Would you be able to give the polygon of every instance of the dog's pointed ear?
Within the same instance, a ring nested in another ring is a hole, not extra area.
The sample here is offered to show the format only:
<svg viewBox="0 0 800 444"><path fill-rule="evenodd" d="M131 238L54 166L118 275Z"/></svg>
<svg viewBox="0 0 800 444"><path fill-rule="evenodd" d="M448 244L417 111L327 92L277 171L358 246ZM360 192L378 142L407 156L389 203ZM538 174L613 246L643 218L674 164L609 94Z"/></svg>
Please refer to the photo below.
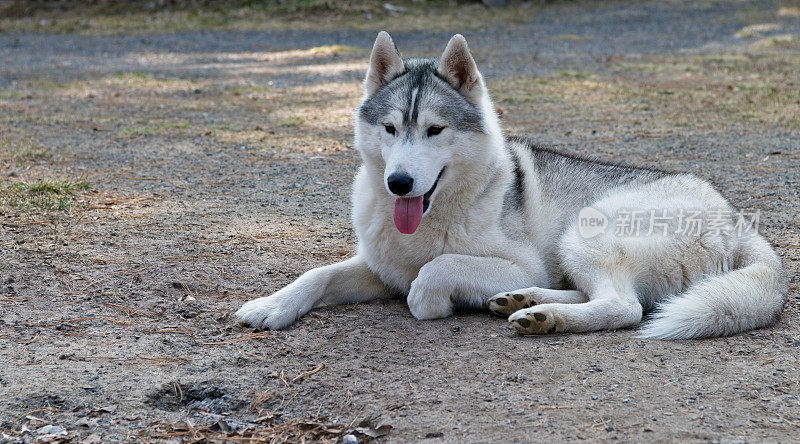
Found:
<svg viewBox="0 0 800 444"><path fill-rule="evenodd" d="M467 98L475 103L479 100L483 86L482 77L470 52L465 38L460 34L456 34L449 41L440 59L437 72L443 78L454 88Z"/></svg>
<svg viewBox="0 0 800 444"><path fill-rule="evenodd" d="M403 61L395 46L394 42L387 32L381 30L376 39L370 57L370 62L364 84L365 90L365 95L368 97L372 95L380 88L386 84L405 70Z"/></svg>

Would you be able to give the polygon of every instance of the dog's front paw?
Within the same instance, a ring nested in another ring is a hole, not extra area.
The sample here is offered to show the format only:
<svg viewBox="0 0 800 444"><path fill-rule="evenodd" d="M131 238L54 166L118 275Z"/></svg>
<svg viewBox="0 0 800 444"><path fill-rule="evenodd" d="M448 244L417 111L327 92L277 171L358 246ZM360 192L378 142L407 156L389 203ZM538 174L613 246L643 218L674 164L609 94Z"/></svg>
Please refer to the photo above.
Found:
<svg viewBox="0 0 800 444"><path fill-rule="evenodd" d="M536 305L536 302L531 298L525 294L519 293L513 293L502 292L488 299L486 305L491 312L499 316L507 317L518 310Z"/></svg>
<svg viewBox="0 0 800 444"><path fill-rule="evenodd" d="M275 330L287 327L296 321L299 316L298 310L280 296L276 295L259 298L246 302L234 315L241 324L248 325L255 328Z"/></svg>
<svg viewBox="0 0 800 444"><path fill-rule="evenodd" d="M416 319L423 320L437 319L451 316L453 312L453 306L449 292L444 292L440 289L432 289L415 280L412 284L407 301L410 310L412 314Z"/></svg>
<svg viewBox="0 0 800 444"><path fill-rule="evenodd" d="M520 310L512 314L509 318L509 323L521 334L527 335L560 333L566 331L566 326L562 319L556 314L556 310L549 309L545 307L534 307L532 308Z"/></svg>

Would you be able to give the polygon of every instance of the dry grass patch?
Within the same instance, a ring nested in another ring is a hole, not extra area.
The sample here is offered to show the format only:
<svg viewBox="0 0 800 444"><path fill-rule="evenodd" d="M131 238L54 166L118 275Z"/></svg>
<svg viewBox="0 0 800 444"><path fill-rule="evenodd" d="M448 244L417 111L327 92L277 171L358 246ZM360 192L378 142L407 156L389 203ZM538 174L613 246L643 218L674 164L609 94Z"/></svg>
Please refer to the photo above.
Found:
<svg viewBox="0 0 800 444"><path fill-rule="evenodd" d="M278 126L285 127L299 127L305 123L305 118L301 116L294 115L283 119L278 122Z"/></svg>
<svg viewBox="0 0 800 444"><path fill-rule="evenodd" d="M800 18L800 7L792 6L783 6L779 8L777 13L778 17L793 18Z"/></svg>
<svg viewBox="0 0 800 444"><path fill-rule="evenodd" d="M765 34L771 32L778 31L783 28L780 24L776 23L760 23L746 26L736 33L734 37L741 38L749 38L760 37Z"/></svg>
<svg viewBox="0 0 800 444"><path fill-rule="evenodd" d="M110 87L129 87L155 89L162 89L168 86L178 86L182 89L194 87L194 83L191 81L167 77L161 78L156 78L152 73L136 72L126 72L103 78L103 85Z"/></svg>
<svg viewBox="0 0 800 444"><path fill-rule="evenodd" d="M767 52L724 55L713 57L701 56L679 59L693 68L689 71L665 69L636 86L632 94L653 104L662 116L678 125L692 127L701 124L724 128L734 124L745 124L754 122L791 129L800 125L800 90L796 76L791 73L800 72L800 54L789 52ZM667 67L678 65L668 58L664 62Z"/></svg>
<svg viewBox="0 0 800 444"><path fill-rule="evenodd" d="M490 88L501 106L507 109L510 120L536 109L536 116L557 116L565 122L574 121L584 127L587 121L613 127L623 125L640 126L651 137L687 129L728 128L755 123L792 130L800 126L800 86L795 73L800 72L800 54L789 51L777 52L716 54L676 57L651 56L636 60L628 60L617 66L619 72L613 77L597 75L565 75L561 73L543 77L527 77L490 81ZM534 118L527 123L545 125Z"/></svg>
<svg viewBox="0 0 800 444"><path fill-rule="evenodd" d="M551 119L557 118L563 125L612 127L623 122L627 119L641 119L640 110L632 103L619 100L620 95L625 94L625 86L614 80L597 76L588 77L556 75L540 77L517 77L500 80L489 80L489 87L501 107L507 111L504 115L508 125L514 130L516 125L526 132L543 130Z"/></svg>
<svg viewBox="0 0 800 444"><path fill-rule="evenodd" d="M165 136L176 137L185 136L192 127L190 123L177 121L157 121L146 119L148 120L139 120L136 125L124 128L116 134L116 138L120 139L131 138L135 138L143 136Z"/></svg>
<svg viewBox="0 0 800 444"><path fill-rule="evenodd" d="M321 153L345 150L351 142L352 113L359 101L361 91L359 82L338 82L288 88L268 88L250 93L243 92L242 87L234 87L220 97L217 106L227 106L236 107L258 121L248 125L235 121L231 124L209 128L211 135L224 144L245 144L257 150L280 154L293 153ZM251 99L243 100L243 96Z"/></svg>
<svg viewBox="0 0 800 444"><path fill-rule="evenodd" d="M313 56L338 56L342 54L361 53L367 52L365 48L357 48L352 46L342 45L325 45L317 47L313 47L301 52Z"/></svg>
<svg viewBox="0 0 800 444"><path fill-rule="evenodd" d="M26 175L33 171L37 171L44 167L52 157L52 152L50 148L41 142L41 133L38 129L29 129L15 123L22 117L18 109L11 113L3 114L0 106L0 182L5 178L16 178L16 180L24 179Z"/></svg>
<svg viewBox="0 0 800 444"><path fill-rule="evenodd" d="M755 50L769 50L773 49L778 50L800 50L800 39L791 34L781 34L758 40L751 45L751 48Z"/></svg>
<svg viewBox="0 0 800 444"><path fill-rule="evenodd" d="M76 101L88 101L97 105L109 104L117 109L121 106L137 107L143 103L155 103L154 100L193 97L200 86L198 82L172 77L157 78L148 73L130 72L98 78L59 83L49 80L37 80L20 82L5 90L0 90L0 97L5 96L9 105L14 104L26 114L25 108L30 108L28 112L37 112L37 106L48 105L60 101L64 104L72 104ZM20 116L9 116L9 120L19 120ZM51 116L58 113L48 112Z"/></svg>
<svg viewBox="0 0 800 444"><path fill-rule="evenodd" d="M581 41L590 40L594 38L594 36L590 35L565 34L564 34L551 37L552 40L557 41L576 41L574 42Z"/></svg>
<svg viewBox="0 0 800 444"><path fill-rule="evenodd" d="M188 80L172 77L155 77L149 74L134 72L57 84L47 84L46 90L38 90L38 84L24 84L16 90L27 98L7 103L13 112L0 119L0 126L23 124L43 129L66 125L88 131L110 142L147 138L191 138L204 147L208 142L226 145L242 145L255 151L283 154L293 153L319 153L346 150L351 142L352 114L362 93L360 82L327 82L310 85L280 88L267 84L256 84L250 80L233 80L213 83L207 80ZM337 46L302 50L315 60L312 65L304 65L307 69L324 70L338 63L332 53L343 50ZM0 161L10 162L12 154L3 154L0 149ZM32 152L13 154L16 158L38 155ZM358 70L365 62L359 59ZM276 59L283 66L284 59ZM281 69L292 70L291 65ZM297 57L298 53L284 56ZM271 69L264 65L259 69ZM13 139L27 139L21 136Z"/></svg>
<svg viewBox="0 0 800 444"><path fill-rule="evenodd" d="M39 7L23 9L12 14L0 14L0 32L13 32L76 33L94 35L109 35L137 33L171 33L204 30L315 30L350 29L423 30L478 29L491 23L504 23L510 25L526 21L548 2L511 1L505 8L487 8L479 2L470 1L440 0L431 1L397 0L390 2L326 0L290 0L278 2L212 2L212 7L199 7L193 2L106 2L76 3L68 8ZM567 3L554 6L565 9L581 6Z"/></svg>
<svg viewBox="0 0 800 444"><path fill-rule="evenodd" d="M30 162L34 162L46 159L50 157L50 153L49 149L38 143L27 140L21 140L9 137L0 141L0 165L4 165L9 166L13 165L18 167Z"/></svg>

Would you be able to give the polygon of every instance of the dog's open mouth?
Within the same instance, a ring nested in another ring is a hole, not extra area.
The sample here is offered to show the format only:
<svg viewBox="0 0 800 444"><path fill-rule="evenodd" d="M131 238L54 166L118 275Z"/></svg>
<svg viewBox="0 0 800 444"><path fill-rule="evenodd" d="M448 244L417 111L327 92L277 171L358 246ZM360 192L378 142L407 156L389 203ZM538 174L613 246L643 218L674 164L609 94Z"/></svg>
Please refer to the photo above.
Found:
<svg viewBox="0 0 800 444"><path fill-rule="evenodd" d="M395 200L394 213L394 221L397 228L401 233L408 234L413 234L416 230L421 222L422 216L428 209L430 205L430 199L435 190L444 171L443 167L431 188L425 194L421 196L406 198L401 197Z"/></svg>
<svg viewBox="0 0 800 444"><path fill-rule="evenodd" d="M422 209L423 214L426 212L430 204L430 198L435 190L442 175L444 171L443 167L431 188L423 196L423 211Z"/></svg>

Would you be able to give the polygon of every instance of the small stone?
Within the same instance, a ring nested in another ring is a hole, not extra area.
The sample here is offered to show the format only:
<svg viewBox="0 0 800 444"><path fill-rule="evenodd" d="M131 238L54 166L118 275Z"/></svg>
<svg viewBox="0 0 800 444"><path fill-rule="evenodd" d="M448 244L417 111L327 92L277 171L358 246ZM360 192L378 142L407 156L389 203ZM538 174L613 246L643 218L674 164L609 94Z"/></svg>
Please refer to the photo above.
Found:
<svg viewBox="0 0 800 444"><path fill-rule="evenodd" d="M101 438L98 434L94 433L92 433L81 441L80 440L81 444L100 444L103 442Z"/></svg>
<svg viewBox="0 0 800 444"><path fill-rule="evenodd" d="M112 405L103 406L97 409L98 412L105 413L113 413L117 410L117 406L112 404Z"/></svg>
<svg viewBox="0 0 800 444"><path fill-rule="evenodd" d="M90 429L97 427L99 419L97 418L92 418L85 417L78 419L75 423L76 426L89 428Z"/></svg>
<svg viewBox="0 0 800 444"><path fill-rule="evenodd" d="M36 430L35 434L36 434L35 442L62 442L64 437L68 435L67 430L60 426L54 425L47 425Z"/></svg>
<svg viewBox="0 0 800 444"><path fill-rule="evenodd" d="M358 444L359 442L358 438L355 435L351 434L347 434L342 437L342 444Z"/></svg>

